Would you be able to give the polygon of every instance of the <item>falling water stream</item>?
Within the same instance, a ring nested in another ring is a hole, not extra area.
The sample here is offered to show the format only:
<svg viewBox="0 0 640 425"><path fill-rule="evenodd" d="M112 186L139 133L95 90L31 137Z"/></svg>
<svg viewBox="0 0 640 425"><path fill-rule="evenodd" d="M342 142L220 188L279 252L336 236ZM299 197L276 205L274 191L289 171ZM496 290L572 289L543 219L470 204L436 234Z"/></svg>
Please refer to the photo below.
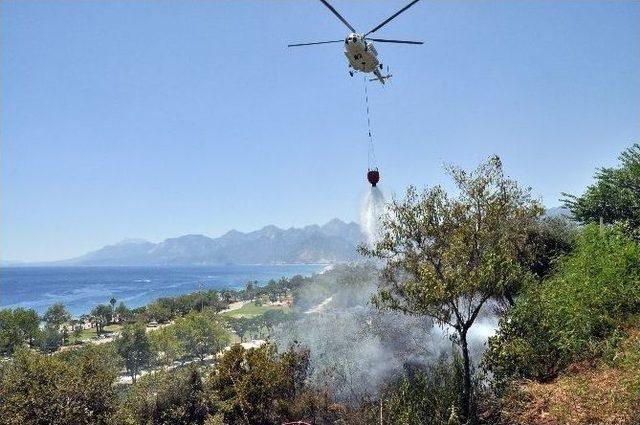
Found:
<svg viewBox="0 0 640 425"><path fill-rule="evenodd" d="M377 187L371 187L365 196L362 205L360 219L361 227L367 238L367 243L370 245L374 245L380 236L381 218L385 211L385 198L381 190Z"/></svg>

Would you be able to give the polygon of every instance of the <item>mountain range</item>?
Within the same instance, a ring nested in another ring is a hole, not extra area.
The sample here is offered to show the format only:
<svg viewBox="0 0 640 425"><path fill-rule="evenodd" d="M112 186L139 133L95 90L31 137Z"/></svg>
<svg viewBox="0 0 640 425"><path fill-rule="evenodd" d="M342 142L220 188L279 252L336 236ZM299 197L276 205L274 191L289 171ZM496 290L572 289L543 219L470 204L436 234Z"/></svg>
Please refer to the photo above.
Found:
<svg viewBox="0 0 640 425"><path fill-rule="evenodd" d="M283 229L270 225L256 231L245 233L233 230L217 238L212 238L199 234L191 234L167 239L159 243L154 243L144 240L135 240L129 239L113 245L109 245L76 258L56 262L57 265L207 265L230 264L279 264L330 263L350 261L357 258L356 247L364 238L359 225L353 222L346 223L338 219L334 219L323 225L311 225L300 228Z"/></svg>

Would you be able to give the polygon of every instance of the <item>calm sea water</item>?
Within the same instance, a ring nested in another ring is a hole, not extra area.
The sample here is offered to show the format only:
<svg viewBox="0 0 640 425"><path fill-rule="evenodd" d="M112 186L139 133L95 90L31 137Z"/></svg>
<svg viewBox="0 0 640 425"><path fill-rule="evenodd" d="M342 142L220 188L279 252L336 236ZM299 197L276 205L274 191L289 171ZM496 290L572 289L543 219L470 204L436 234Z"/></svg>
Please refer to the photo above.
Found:
<svg viewBox="0 0 640 425"><path fill-rule="evenodd" d="M188 293L199 290L200 283L206 289L241 288L247 281L254 280L265 284L268 280L297 275L309 275L322 270L324 265L279 265L275 266L241 265L223 266L169 266L147 267L4 267L0 269L0 307L22 307L33 308L40 313L56 302L63 302L72 314L77 315L89 312L97 303L106 303L113 297L131 307L141 306L157 298Z"/></svg>

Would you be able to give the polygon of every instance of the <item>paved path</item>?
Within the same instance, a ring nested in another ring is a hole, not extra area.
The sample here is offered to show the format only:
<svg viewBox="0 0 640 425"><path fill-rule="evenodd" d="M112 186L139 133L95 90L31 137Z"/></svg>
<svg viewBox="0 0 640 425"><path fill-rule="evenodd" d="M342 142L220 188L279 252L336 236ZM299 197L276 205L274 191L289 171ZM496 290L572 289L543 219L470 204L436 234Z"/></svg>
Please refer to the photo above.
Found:
<svg viewBox="0 0 640 425"><path fill-rule="evenodd" d="M222 314L228 312L240 309L241 308L246 304L252 301L253 300L250 300L246 301L240 301L229 304L228 308L224 310L219 311L218 314Z"/></svg>

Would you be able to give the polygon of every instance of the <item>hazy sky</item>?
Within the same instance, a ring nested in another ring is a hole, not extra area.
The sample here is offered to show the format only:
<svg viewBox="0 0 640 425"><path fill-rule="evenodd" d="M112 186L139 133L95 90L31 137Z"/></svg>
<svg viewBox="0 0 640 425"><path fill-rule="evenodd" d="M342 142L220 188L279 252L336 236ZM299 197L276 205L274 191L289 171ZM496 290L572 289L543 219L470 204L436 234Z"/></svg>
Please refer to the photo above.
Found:
<svg viewBox="0 0 640 425"><path fill-rule="evenodd" d="M362 76L349 78L341 44L287 49L286 43L344 38L348 31L318 0L292 1L94 2L2 1L2 125L2 259L7 260L48 260L73 256L128 237L158 240L191 232L217 236L233 228L246 232L272 223L284 227L324 222L334 217L355 221L364 190L367 159ZM400 195L408 184L429 185L445 182L441 164L451 162L470 167L494 152L501 156L509 174L534 190L547 206L556 206L561 192L582 192L597 166L615 164L618 153L640 138L640 3L582 1L568 2L424 1L375 34L379 37L425 40L425 46L377 45L378 52L395 77L388 87L370 86L373 128L383 188ZM403 5L405 1L340 1L333 3L358 30L367 31Z"/></svg>

